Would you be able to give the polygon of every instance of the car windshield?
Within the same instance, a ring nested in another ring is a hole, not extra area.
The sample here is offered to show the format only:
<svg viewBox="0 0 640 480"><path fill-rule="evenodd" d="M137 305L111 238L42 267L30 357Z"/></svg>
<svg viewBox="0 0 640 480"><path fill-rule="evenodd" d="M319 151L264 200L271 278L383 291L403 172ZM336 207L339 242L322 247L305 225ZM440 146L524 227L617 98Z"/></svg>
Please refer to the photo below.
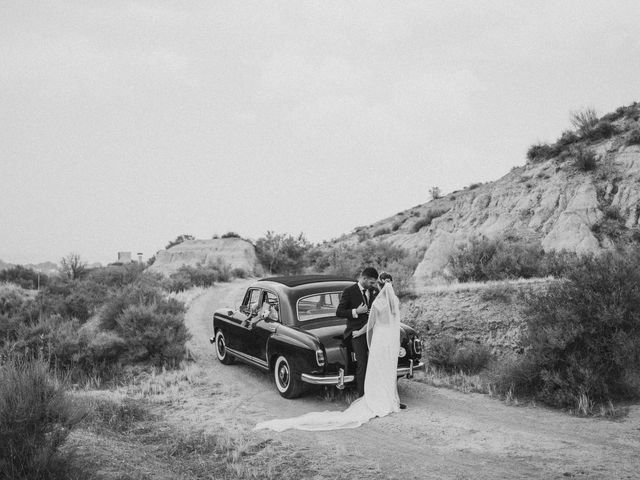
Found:
<svg viewBox="0 0 640 480"><path fill-rule="evenodd" d="M299 299L297 303L297 312L298 320L302 322L324 318L335 317L336 311L339 301L341 293L339 292L326 292L328 293L323 293L306 296Z"/></svg>

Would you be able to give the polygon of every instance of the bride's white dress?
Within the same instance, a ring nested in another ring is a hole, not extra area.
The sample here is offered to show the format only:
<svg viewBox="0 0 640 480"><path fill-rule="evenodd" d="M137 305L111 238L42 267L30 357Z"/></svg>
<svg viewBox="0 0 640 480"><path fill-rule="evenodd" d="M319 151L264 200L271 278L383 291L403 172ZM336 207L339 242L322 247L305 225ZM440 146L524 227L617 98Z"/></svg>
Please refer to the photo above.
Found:
<svg viewBox="0 0 640 480"><path fill-rule="evenodd" d="M391 284L387 283L372 304L367 329L367 338L369 345L369 354L365 382L365 395L355 400L345 411L334 411L312 412L297 417L271 420L258 423L254 429L271 429L277 431L283 431L288 429L311 430L329 430L355 428L375 417L380 417L399 411L399 399L397 389L397 365L400 343L399 302Z"/></svg>

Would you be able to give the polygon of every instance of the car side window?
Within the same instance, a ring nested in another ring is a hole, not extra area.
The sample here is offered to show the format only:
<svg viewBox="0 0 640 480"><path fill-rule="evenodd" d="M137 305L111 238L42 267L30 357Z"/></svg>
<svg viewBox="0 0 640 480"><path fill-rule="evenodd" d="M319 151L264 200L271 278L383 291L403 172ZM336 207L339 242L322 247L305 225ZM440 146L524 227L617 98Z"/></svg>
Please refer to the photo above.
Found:
<svg viewBox="0 0 640 480"><path fill-rule="evenodd" d="M263 299L263 306L266 305L265 310L266 314L271 320L276 321L280 321L280 311L278 299L277 295L269 291L265 291Z"/></svg>
<svg viewBox="0 0 640 480"><path fill-rule="evenodd" d="M245 296L243 303L243 307L245 307L247 312L256 312L259 306L260 294L260 289L250 289Z"/></svg>

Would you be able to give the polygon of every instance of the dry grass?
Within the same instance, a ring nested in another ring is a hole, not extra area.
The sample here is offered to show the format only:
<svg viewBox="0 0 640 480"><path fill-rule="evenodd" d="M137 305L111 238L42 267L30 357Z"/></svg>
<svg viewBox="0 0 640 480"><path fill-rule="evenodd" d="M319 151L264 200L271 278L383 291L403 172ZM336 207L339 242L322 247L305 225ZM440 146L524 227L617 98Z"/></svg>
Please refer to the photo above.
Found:
<svg viewBox="0 0 640 480"><path fill-rule="evenodd" d="M521 285L530 285L547 284L558 280L553 277L549 276L550 277L509 280L501 280L481 282L459 282L455 281L444 284L424 285L416 289L420 294L462 292L471 291L480 291L493 289L503 287L511 287Z"/></svg>
<svg viewBox="0 0 640 480"><path fill-rule="evenodd" d="M475 374L471 375L460 372L449 373L442 369L431 366L427 366L423 377L415 377L420 381L429 385L441 388L448 388L460 391L464 393L478 393L491 394L491 385L489 380L481 374Z"/></svg>
<svg viewBox="0 0 640 480"><path fill-rule="evenodd" d="M205 373L198 365L188 364L182 368L174 370L166 370L164 367L160 368L155 368L148 373L143 373L130 383L123 388L127 396L136 399L143 399L155 403L179 403L184 397L185 392L192 387L205 383Z"/></svg>
<svg viewBox="0 0 640 480"><path fill-rule="evenodd" d="M313 475L317 472L311 471L310 462L291 445L247 431L247 427L234 425L233 430L223 425L211 425L206 429L190 424L177 423L168 418L172 409L158 408L157 402L171 402L179 391L181 396L192 395L188 390L201 382L201 370L188 367L180 371L155 371L131 385L123 387L116 391L76 391L74 395L77 402L91 412L86 418L80 430L71 437L69 449L72 453L74 478L93 479L208 479L212 478L237 479L298 479L302 470Z"/></svg>

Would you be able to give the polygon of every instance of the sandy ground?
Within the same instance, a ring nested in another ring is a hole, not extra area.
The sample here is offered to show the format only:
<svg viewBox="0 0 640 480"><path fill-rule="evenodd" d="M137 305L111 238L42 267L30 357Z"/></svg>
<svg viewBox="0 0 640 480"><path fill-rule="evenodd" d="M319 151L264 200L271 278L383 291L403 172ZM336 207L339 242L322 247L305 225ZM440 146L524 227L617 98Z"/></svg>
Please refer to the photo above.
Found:
<svg viewBox="0 0 640 480"><path fill-rule="evenodd" d="M482 394L464 394L456 391L431 387L420 382L403 379L399 383L400 397L409 409L387 417L373 420L359 429L323 432L255 432L256 437L274 438L296 446L301 454L301 478L451 479L544 478L634 479L640 476L640 406L632 406L628 416L618 421L577 417L540 407L510 406ZM205 371L202 382L168 414L183 426L215 431L221 424L233 429L250 430L258 421L279 417L289 417L313 411L345 408L344 403L325 400L313 393L297 400L284 400L277 393L270 376L251 367L237 363L228 367L219 363L208 340L212 333L211 317L215 309L238 304L249 281L237 280L231 283L218 285L206 291L192 302L187 315L187 324L193 335L191 344L198 366Z"/></svg>

